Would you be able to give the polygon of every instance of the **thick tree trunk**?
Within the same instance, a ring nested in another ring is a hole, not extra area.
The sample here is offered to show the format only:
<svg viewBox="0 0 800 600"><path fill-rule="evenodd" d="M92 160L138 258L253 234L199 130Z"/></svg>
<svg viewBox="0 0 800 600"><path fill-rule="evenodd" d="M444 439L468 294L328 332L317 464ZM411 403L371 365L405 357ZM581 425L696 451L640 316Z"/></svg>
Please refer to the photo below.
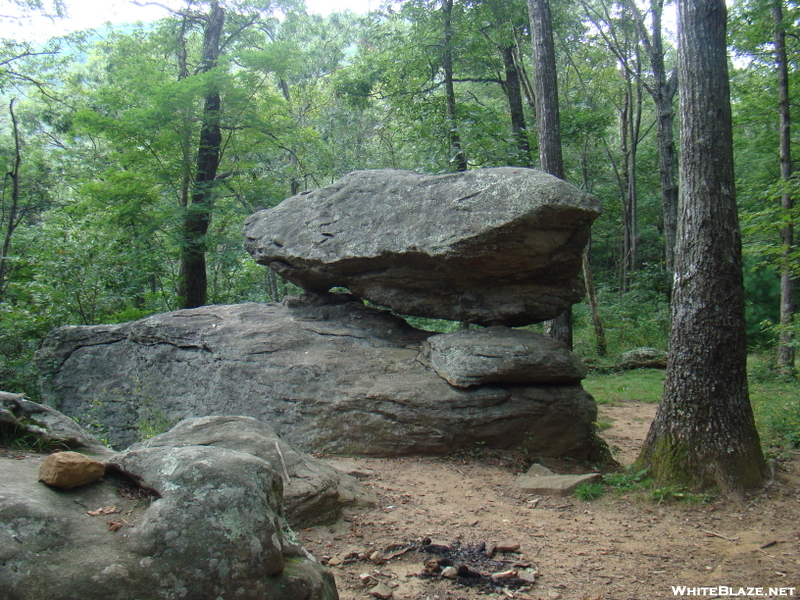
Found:
<svg viewBox="0 0 800 600"><path fill-rule="evenodd" d="M222 139L220 127L220 113L221 103L219 91L212 87L205 97L194 183L191 199L184 220L184 244L182 249L181 272L185 292L183 304L185 308L192 308L206 304L208 286L205 255L207 247L206 238L212 217L214 184L219 164ZM215 1L211 7L205 25L201 73L206 73L215 67L220 53L220 40L224 24L224 11Z"/></svg>
<svg viewBox="0 0 800 600"><path fill-rule="evenodd" d="M678 0L681 134L679 219L673 291L669 357L663 397L638 460L640 466L648 468L659 485L681 485L695 490L716 486L727 495L739 495L743 489L761 485L767 472L748 396L741 247L734 183L731 115L726 46L726 9L724 0Z"/></svg>
<svg viewBox="0 0 800 600"><path fill-rule="evenodd" d="M561 179L565 179L562 150L556 62L549 0L528 0L532 39L537 130L540 169ZM545 323L545 334L566 343L571 350L573 344L572 311L569 309L556 318Z"/></svg>
<svg viewBox="0 0 800 600"><path fill-rule="evenodd" d="M452 16L453 0L444 0L443 7L444 24L443 61L444 79L446 99L446 108L449 125L449 139L451 154L451 160L454 164L457 171L466 171L468 167L467 159L462 147L458 126L453 78L452 53Z"/></svg>
<svg viewBox="0 0 800 600"><path fill-rule="evenodd" d="M512 133L516 143L517 153L512 166L533 167L533 161L527 131L523 105L521 82L515 59L515 45L502 47L502 51L505 71L504 89L508 98Z"/></svg>
<svg viewBox="0 0 800 600"><path fill-rule="evenodd" d="M788 182L792 177L788 64L785 40L786 35L783 20L782 0L773 0L772 12L775 29L774 43L776 54L776 66L778 75L780 152L780 169L782 181ZM795 371L795 351L793 345L792 327L795 313L794 292L795 284L790 268L791 253L794 242L793 235L793 224L789 222L781 229L781 243L783 247L783 264L781 268L780 328L777 361L779 370L785 375L793 375ZM789 192L782 194L782 209L788 214L793 208L793 198Z"/></svg>
<svg viewBox="0 0 800 600"><path fill-rule="evenodd" d="M538 146L540 169L561 179L565 179L562 151L556 63L552 29L552 21L549 0L528 0L532 39Z"/></svg>

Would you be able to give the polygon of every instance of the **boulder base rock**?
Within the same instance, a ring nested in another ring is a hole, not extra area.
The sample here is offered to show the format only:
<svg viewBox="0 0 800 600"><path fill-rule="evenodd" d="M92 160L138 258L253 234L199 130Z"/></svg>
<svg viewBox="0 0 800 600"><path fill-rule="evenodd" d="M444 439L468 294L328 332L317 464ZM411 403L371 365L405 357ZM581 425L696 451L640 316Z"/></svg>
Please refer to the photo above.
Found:
<svg viewBox="0 0 800 600"><path fill-rule="evenodd" d="M301 450L335 454L390 456L405 454L436 454L474 447L477 442L496 448L524 448L537 455L588 458L598 450L593 428L597 410L593 400L578 384L508 385L494 384L461 389L452 386L417 360L420 346L429 333L410 328L403 320L344 295L306 296L279 303L212 306L157 315L129 324L55 329L46 339L36 359L41 375L42 398L68 415L93 423L104 422L111 443L126 445L137 440L143 421L173 422L190 417L234 414L254 417L269 424L281 438Z"/></svg>
<svg viewBox="0 0 800 600"><path fill-rule="evenodd" d="M224 448L241 452L263 459L283 478L283 499L287 520L291 526L304 528L316 525L333 523L340 517L342 509L376 505L378 499L371 490L361 484L354 478L324 463L320 460L300 452L279 438L271 427L253 418L237 416L219 416L184 420L168 431L130 447L129 450L194 446Z"/></svg>
<svg viewBox="0 0 800 600"><path fill-rule="evenodd" d="M166 432L135 446L140 447L183 447L193 445L222 447L247 453L267 461L277 473L282 475L284 486L283 502L287 520L292 527L305 527L336 522L342 515L342 510L372 505L377 501L373 492L334 464L330 465L297 450L279 438L269 425L248 417L224 416L184 420ZM15 442L21 437L28 444L21 449L42 448L78 448L82 453L60 452L50 456L44 463L63 461L66 456L74 455L89 464L92 482L103 475L104 464L99 462L117 454L83 430L74 420L53 409L26 399L22 394L0 393L0 419L0 447L7 445L19 447ZM64 476L60 471L52 476L54 482ZM46 474L43 481L52 485L50 474ZM54 469L45 468L46 473L52 473ZM89 483L88 479L79 485ZM89 456L99 460L94 462Z"/></svg>
<svg viewBox="0 0 800 600"><path fill-rule="evenodd" d="M353 294L402 314L457 320L483 324L522 325L553 318L583 297L578 274L592 223L602 210L596 198L553 176L530 169L505 167L434 176L394 170L356 171L329 186L289 198L276 207L255 213L244 223L245 247L258 263L270 266L285 278L310 291L323 292L337 286L347 287Z"/></svg>
<svg viewBox="0 0 800 600"><path fill-rule="evenodd" d="M580 358L571 352L563 342L533 332L497 326L431 336L424 342L420 358L451 385L465 387L495 382L524 383L574 383L583 379L589 371Z"/></svg>
<svg viewBox="0 0 800 600"><path fill-rule="evenodd" d="M165 600L180 598L199 600L233 600L241 598L268 598L272 600L334 600L338 597L332 575L297 545L281 510L281 479L265 461L251 455L222 448L192 446L181 448L153 448L124 452L109 460L114 469L141 483L149 494L129 484L121 489L103 480L65 492L54 490L35 481L40 459L32 456L17 461L0 457L3 476L0 510L0 597L11 600Z"/></svg>

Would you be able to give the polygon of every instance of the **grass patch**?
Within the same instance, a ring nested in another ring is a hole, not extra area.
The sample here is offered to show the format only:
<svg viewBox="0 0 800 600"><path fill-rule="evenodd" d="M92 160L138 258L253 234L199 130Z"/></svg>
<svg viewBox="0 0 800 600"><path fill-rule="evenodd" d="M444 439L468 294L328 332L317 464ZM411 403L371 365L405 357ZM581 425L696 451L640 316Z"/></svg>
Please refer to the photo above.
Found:
<svg viewBox="0 0 800 600"><path fill-rule="evenodd" d="M628 371L609 373L591 372L583 382L584 389L594 397L597 404L611 404L621 402L640 401L650 403L658 403L661 398L665 371L657 369L638 369Z"/></svg>
<svg viewBox="0 0 800 600"><path fill-rule="evenodd" d="M796 381L787 381L776 380L750 383L750 397L762 445L769 456L778 457L788 451L800 448L800 384Z"/></svg>
<svg viewBox="0 0 800 600"><path fill-rule="evenodd" d="M49 453L61 450L69 450L70 448L62 442L55 440L44 435L38 435L24 427L25 421L23 420L23 427L10 423L6 423L0 424L0 447L6 448L14 451L40 453Z"/></svg>
<svg viewBox="0 0 800 600"><path fill-rule="evenodd" d="M657 488L650 490L650 496L651 500L660 504L667 502L707 503L712 501L716 496L711 493L705 493L699 494L687 492L684 488L673 486L668 486Z"/></svg>
<svg viewBox="0 0 800 600"><path fill-rule="evenodd" d="M618 492L623 493L639 489L645 489L651 486L653 481L648 475L646 470L641 470L635 471L631 469L607 474L604 475L603 480L606 486Z"/></svg>
<svg viewBox="0 0 800 600"><path fill-rule="evenodd" d="M601 482L584 482L575 489L573 493L576 497L583 501L588 502L593 501L603 496L605 492L605 485Z"/></svg>

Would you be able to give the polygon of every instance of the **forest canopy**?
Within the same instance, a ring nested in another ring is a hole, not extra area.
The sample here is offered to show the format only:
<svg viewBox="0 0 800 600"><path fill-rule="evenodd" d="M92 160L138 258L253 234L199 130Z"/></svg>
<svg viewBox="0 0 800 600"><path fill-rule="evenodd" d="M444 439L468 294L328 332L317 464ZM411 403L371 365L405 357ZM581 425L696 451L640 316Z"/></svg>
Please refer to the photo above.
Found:
<svg viewBox="0 0 800 600"><path fill-rule="evenodd" d="M387 4L369 13L308 14L300 3L190 1L159 22L115 25L37 43L5 38L0 44L0 156L4 171L0 222L0 377L3 390L36 394L30 358L47 331L56 326L120 322L196 304L277 300L294 289L252 261L242 248L241 226L247 215L303 191L325 185L357 169L396 168L432 173L508 165L537 167L536 104L527 3L520 0L409 0ZM551 2L559 91L565 179L600 198L605 211L594 227L589 257L609 354L647 345L666 349L674 233L669 206L678 174L665 172L665 156L677 145L675 25L662 1L558 0ZM781 274L798 277L800 255L786 231L797 219L797 180L781 146L781 64L786 65L787 119L795 118L799 106L790 99L798 77L797 3L766 3L761 0L735 0L728 23L737 194L744 244L748 343L752 349L797 344L797 322L781 318ZM587 358L602 352L587 306L575 306L576 351ZM775 51L778 30L784 30L785 62ZM32 4L29 9L59 14L62 6ZM193 295L202 271L202 296ZM798 139L789 129L788 152Z"/></svg>

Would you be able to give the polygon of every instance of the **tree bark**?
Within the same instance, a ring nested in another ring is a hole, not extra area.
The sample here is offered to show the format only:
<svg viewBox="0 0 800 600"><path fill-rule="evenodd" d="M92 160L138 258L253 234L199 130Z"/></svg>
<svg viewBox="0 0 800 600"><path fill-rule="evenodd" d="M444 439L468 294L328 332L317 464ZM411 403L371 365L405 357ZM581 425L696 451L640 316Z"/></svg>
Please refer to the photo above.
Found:
<svg viewBox="0 0 800 600"><path fill-rule="evenodd" d="M599 312L596 289L593 278L589 258L589 249L587 248L584 252L582 260L582 268L584 279L584 283L587 295L587 299L595 333L596 347L596 352L599 357L607 357L607 343L604 329Z"/></svg>
<svg viewBox="0 0 800 600"><path fill-rule="evenodd" d="M528 0L533 52L534 79L538 146L540 169L561 179L565 179L562 150L556 62L549 0ZM556 318L544 323L546 335L565 342L571 350L573 346L572 311L568 309Z"/></svg>
<svg viewBox="0 0 800 600"><path fill-rule="evenodd" d="M11 181L11 199L7 215L0 215L6 218L0 219L0 225L5 219L6 227L2 247L0 251L0 301L4 297L9 273L9 257L13 235L18 224L20 186L19 182L22 159L18 124L14 110L15 98L9 102L9 112L12 123L12 130L14 141L14 159L11 171L6 174Z"/></svg>
<svg viewBox="0 0 800 600"><path fill-rule="evenodd" d="M726 45L726 9L724 0L678 0L679 28L679 60L681 133L679 215L668 366L662 399L638 460L639 466L648 468L658 485L679 485L695 490L716 486L726 495L739 496L744 489L762 485L767 472L748 396L741 248L734 181L731 114Z"/></svg>
<svg viewBox="0 0 800 600"><path fill-rule="evenodd" d="M453 78L452 51L452 18L453 0L444 0L442 9L444 18L443 63L447 115L449 124L449 139L451 154L451 160L455 165L457 171L462 172L468 169L467 159L462 147L458 126Z"/></svg>
<svg viewBox="0 0 800 600"><path fill-rule="evenodd" d="M540 169L561 179L565 179L562 150L557 75L550 6L549 0L528 0L532 39L537 131Z"/></svg>
<svg viewBox="0 0 800 600"><path fill-rule="evenodd" d="M673 101L677 88L677 78L669 76L665 67L662 27L663 0L651 0L650 13L652 24L652 32L648 33L644 18L634 1L627 0L626 5L634 17L639 35L648 57L653 75L653 82L646 87L654 102L657 120L657 140L660 184L662 199L665 246L665 267L670 276L674 269L674 252L676 240L678 195L677 174L677 157L673 133L674 117Z"/></svg>
<svg viewBox="0 0 800 600"><path fill-rule="evenodd" d="M782 264L780 272L781 285L780 308L780 328L777 361L779 371L786 375L795 375L795 354L792 331L795 311L794 294L795 283L790 269L791 253L794 244L793 233L793 224L789 220L781 230ZM775 29L774 40L776 59L776 68L778 76L780 145L779 149L781 181L788 182L791 178L793 170L791 160L790 111L788 65L786 47L786 34L783 22L783 13L782 0L773 0L772 14ZM789 192L783 192L781 200L781 208L788 215L793 208L793 198Z"/></svg>
<svg viewBox="0 0 800 600"><path fill-rule="evenodd" d="M190 203L186 210L183 228L184 235L181 262L181 272L185 293L183 301L184 309L206 305L208 284L205 257L207 247L206 238L212 217L214 184L219 164L222 139L220 124L221 101L219 92L214 85L210 85L210 90L205 96L193 189ZM224 23L224 11L217 3L213 2L205 23L201 73L207 73L216 66L220 53L220 41Z"/></svg>
<svg viewBox="0 0 800 600"><path fill-rule="evenodd" d="M533 167L533 161L529 142L523 105L521 82L516 60L514 55L515 51L515 45L501 47L505 72L505 80L503 84L509 103L512 135L515 139L517 152L512 166Z"/></svg>
<svg viewBox="0 0 800 600"><path fill-rule="evenodd" d="M668 76L665 68L662 35L662 20L663 0L651 0L651 14L653 21L652 42L647 48L653 73L654 81L651 94L654 100L657 116L657 141L659 160L659 172L663 211L663 222L665 242L665 264L667 273L671 275L674 270L674 258L677 229L678 188L677 179L677 161L673 130L674 118L673 99L677 89L677 80Z"/></svg>

